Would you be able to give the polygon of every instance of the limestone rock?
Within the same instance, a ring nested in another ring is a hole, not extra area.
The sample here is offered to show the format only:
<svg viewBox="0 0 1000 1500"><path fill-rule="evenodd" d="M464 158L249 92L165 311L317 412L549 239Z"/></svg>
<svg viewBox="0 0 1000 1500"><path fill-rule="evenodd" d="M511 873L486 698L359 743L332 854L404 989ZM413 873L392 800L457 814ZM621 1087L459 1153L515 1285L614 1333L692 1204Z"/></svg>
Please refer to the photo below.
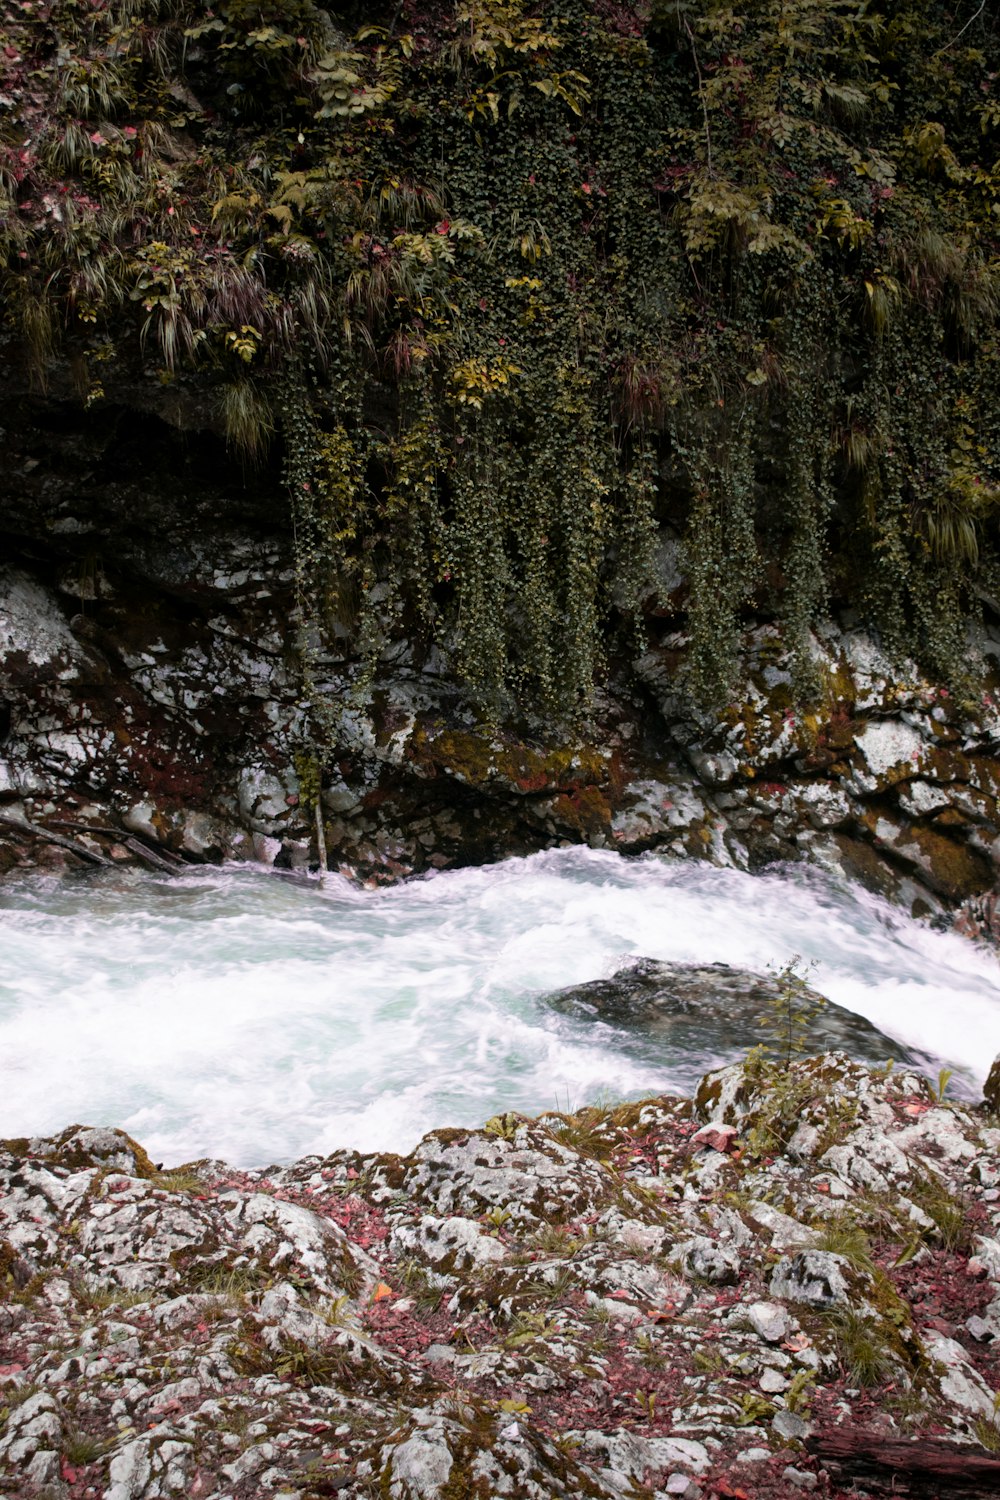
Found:
<svg viewBox="0 0 1000 1500"><path fill-rule="evenodd" d="M770 1282L770 1289L773 1296L821 1310L847 1305L850 1299L849 1264L844 1257L830 1252L811 1249L780 1260L773 1271Z"/></svg>
<svg viewBox="0 0 1000 1500"><path fill-rule="evenodd" d="M775 1303L761 1301L751 1304L746 1314L753 1329L762 1339L771 1344L778 1344L786 1337L793 1323L786 1309Z"/></svg>
<svg viewBox="0 0 1000 1500"><path fill-rule="evenodd" d="M838 1139L856 1184L869 1168L893 1189L873 1202L857 1191L850 1209L864 1228L917 1248L889 1320L880 1319L875 1284L854 1261L795 1240L820 1233L840 1178L782 1154L690 1152L695 1127L690 1101L655 1098L607 1112L600 1121L600 1161L571 1147L593 1116L498 1117L483 1131L434 1131L409 1158L341 1152L255 1172L202 1162L185 1188L176 1176L131 1176L145 1154L117 1133L74 1127L49 1141L0 1145L0 1291L0 1488L27 1497L39 1489L60 1500L80 1486L113 1500L369 1491L402 1500L441 1500L480 1492L526 1500L617 1500L636 1486L689 1500L737 1464L756 1465L762 1494L811 1428L791 1391L815 1384L818 1413L836 1402L853 1419L840 1341L849 1318L877 1321L893 1356L871 1399L900 1386L902 1343L923 1362L922 1417L950 1443L966 1442L992 1420L992 1378L1000 1329L1000 1196L981 1163L996 1150L995 1129L975 1111L937 1109L931 1090L912 1073L873 1071L836 1054L793 1064L784 1082L805 1121ZM979 1311L942 1334L905 1305L934 1250L934 1281L952 1278ZM950 1249L938 1223L922 1208L931 1162L942 1191L974 1208L975 1254ZM742 1110L749 1132L768 1107L768 1075L736 1066L715 1077L714 1106ZM794 1462L779 1483L809 1490L809 1467ZM716 1181L692 1164L710 1161L725 1174ZM78 1450L95 1455L77 1466L64 1457ZM738 1419L753 1417L754 1446Z"/></svg>
<svg viewBox="0 0 1000 1500"><path fill-rule="evenodd" d="M734 1283L738 1278L740 1267L740 1258L732 1248L719 1244L704 1236L696 1236L675 1247L675 1255L684 1275L699 1280L719 1284Z"/></svg>

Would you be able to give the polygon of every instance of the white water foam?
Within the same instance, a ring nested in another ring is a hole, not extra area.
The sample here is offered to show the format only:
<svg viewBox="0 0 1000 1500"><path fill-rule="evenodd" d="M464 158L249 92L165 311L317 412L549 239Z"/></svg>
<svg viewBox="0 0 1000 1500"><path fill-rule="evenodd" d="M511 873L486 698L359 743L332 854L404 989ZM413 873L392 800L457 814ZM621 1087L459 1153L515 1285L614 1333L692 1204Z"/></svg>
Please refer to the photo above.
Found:
<svg viewBox="0 0 1000 1500"><path fill-rule="evenodd" d="M864 892L799 867L758 877L692 864L570 848L366 892L335 878L328 887L243 866L199 869L174 880L119 872L69 883L36 881L0 887L0 1135L51 1133L74 1121L122 1125L168 1164L209 1154L246 1166L346 1147L406 1150L435 1125L476 1125L496 1111L576 1108L603 1095L620 1098L680 1088L718 1060L709 1043L698 1056L660 1057L647 1040L552 1011L540 997L557 988L607 976L630 957L781 968L794 954L816 965L809 980L829 998L981 1081L1000 1046L1000 964L959 936L932 931Z"/></svg>

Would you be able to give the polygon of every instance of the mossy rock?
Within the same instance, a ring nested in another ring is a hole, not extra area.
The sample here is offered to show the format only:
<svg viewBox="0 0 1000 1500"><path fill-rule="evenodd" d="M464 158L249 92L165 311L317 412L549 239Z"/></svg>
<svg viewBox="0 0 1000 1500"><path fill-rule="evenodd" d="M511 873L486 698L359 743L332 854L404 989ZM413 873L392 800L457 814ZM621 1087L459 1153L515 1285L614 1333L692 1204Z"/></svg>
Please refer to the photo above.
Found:
<svg viewBox="0 0 1000 1500"><path fill-rule="evenodd" d="M889 846L897 856L915 868L929 887L954 904L991 889L994 883L995 872L991 861L982 853L932 828L916 825L893 839Z"/></svg>
<svg viewBox="0 0 1000 1500"><path fill-rule="evenodd" d="M1000 1116L1000 1055L998 1055L992 1065L983 1090L985 1104L992 1114Z"/></svg>
<svg viewBox="0 0 1000 1500"><path fill-rule="evenodd" d="M425 776L448 775L474 788L500 784L515 795L591 792L609 782L609 760L594 747L580 743L557 748L535 747L507 735L499 736L487 731L438 727L417 723L410 738L408 752L412 766Z"/></svg>
<svg viewBox="0 0 1000 1500"><path fill-rule="evenodd" d="M122 1172L129 1176L150 1180L158 1178L159 1172L143 1147L124 1131L113 1128L95 1128L76 1124L68 1127L54 1138L29 1140L25 1138L0 1142L0 1148L8 1150L15 1156L31 1156L73 1172L93 1168Z"/></svg>

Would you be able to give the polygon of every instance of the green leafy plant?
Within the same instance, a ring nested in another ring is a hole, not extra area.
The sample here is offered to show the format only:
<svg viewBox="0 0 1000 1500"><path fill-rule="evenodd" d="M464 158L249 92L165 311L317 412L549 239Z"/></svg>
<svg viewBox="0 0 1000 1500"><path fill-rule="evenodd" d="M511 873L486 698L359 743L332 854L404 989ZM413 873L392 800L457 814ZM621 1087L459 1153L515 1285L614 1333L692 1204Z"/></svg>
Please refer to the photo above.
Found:
<svg viewBox="0 0 1000 1500"><path fill-rule="evenodd" d="M939 1104L944 1102L950 1080L953 1076L953 1070L948 1068L943 1067L939 1072L935 1093L936 1100Z"/></svg>
<svg viewBox="0 0 1000 1500"><path fill-rule="evenodd" d="M987 6L958 28L948 0L873 8L862 0L767 0L739 10L719 3L596 7L587 0L469 0L411 21L387 1L368 7L358 28L310 0L114 1L46 19L15 6L2 24L9 71L0 123L0 296L14 356L39 386L67 361L91 407L184 389L203 402L240 465L279 455L294 525L306 752L325 764L346 709L368 699L380 653L395 632L445 655L484 719L522 712L579 723L607 666L634 659L650 632L677 640L676 683L698 705L725 705L747 615L779 619L792 654L792 694L804 703L823 691L810 656L810 629L847 593L896 653L915 653L926 670L961 678L965 631L1000 567L995 515L1000 483L998 38ZM687 593L660 600L655 543L665 527L682 541ZM320 686L325 648L349 637L348 687L335 697Z"/></svg>
<svg viewBox="0 0 1000 1500"><path fill-rule="evenodd" d="M762 1045L766 1053L773 1056L778 1066L788 1069L794 1061L805 1054L805 1047L811 1025L822 1012L826 1004L825 999L809 988L806 978L797 968L801 961L796 955L776 973L773 980L773 993L757 1021L767 1039Z"/></svg>

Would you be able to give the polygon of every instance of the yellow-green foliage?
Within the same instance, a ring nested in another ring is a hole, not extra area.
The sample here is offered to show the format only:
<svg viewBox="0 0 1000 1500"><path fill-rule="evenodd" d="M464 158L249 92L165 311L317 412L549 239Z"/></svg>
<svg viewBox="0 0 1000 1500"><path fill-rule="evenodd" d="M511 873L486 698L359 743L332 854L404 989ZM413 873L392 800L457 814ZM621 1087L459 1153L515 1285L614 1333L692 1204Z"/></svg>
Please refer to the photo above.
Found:
<svg viewBox="0 0 1000 1500"><path fill-rule="evenodd" d="M0 292L27 369L43 384L56 357L69 356L90 406L141 380L198 379L233 451L261 460L278 429L295 520L304 622L351 624L369 669L392 627L445 647L480 702L579 709L629 623L633 647L651 591L651 539L661 521L685 534L690 687L702 697L723 696L733 672L733 636L747 608L779 614L798 649L797 692L814 692L805 634L833 593L862 606L890 642L946 670L977 592L996 593L1000 418L996 321L1000 295L1000 40L988 5L963 20L949 0L750 0L738 7L715 0L537 0L319 6L308 0L108 0L98 7L58 0L48 9L9 4L0 23L7 75L0 124Z"/></svg>

